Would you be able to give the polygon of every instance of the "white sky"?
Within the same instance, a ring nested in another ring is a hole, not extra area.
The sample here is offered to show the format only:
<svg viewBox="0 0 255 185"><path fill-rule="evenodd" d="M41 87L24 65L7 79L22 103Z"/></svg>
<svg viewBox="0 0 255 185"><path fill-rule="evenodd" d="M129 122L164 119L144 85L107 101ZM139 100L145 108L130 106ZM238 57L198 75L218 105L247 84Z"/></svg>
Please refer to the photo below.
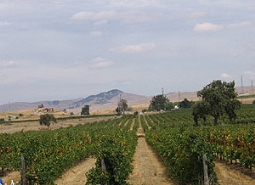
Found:
<svg viewBox="0 0 255 185"><path fill-rule="evenodd" d="M255 0L249 0L187 0L183 1L175 0L48 0L0 0L0 104L11 102L70 99L84 97L116 88L126 92L144 95L155 95L161 93L161 88L164 88L165 93L170 92L199 90L214 80L235 81L237 86L240 86L242 76L245 85L251 85L251 81L255 80Z"/></svg>

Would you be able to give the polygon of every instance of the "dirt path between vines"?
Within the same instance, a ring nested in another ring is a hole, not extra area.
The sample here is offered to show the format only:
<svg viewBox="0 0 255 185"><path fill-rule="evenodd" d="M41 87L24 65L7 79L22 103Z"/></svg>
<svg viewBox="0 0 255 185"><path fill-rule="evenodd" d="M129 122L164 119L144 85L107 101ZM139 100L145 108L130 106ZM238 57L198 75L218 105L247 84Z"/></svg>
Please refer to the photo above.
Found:
<svg viewBox="0 0 255 185"><path fill-rule="evenodd" d="M248 176L242 173L238 170L231 168L231 166L229 165L227 165L221 162L215 161L215 167L214 169L217 175L219 185L254 185L255 183L255 179Z"/></svg>
<svg viewBox="0 0 255 185"><path fill-rule="evenodd" d="M81 185L85 185L86 181L87 181L86 174L89 170L95 166L96 159L92 158L87 158L86 160L80 163L76 166L75 166L68 170L63 174L61 178L57 179L55 182L56 185L65 185L70 184Z"/></svg>
<svg viewBox="0 0 255 185"><path fill-rule="evenodd" d="M138 142L134 156L134 160L133 165L134 168L132 173L129 178L128 182L133 185L156 185L154 184L163 185L174 185L174 183L170 181L166 174L166 170L165 168L158 159L156 155L150 147L145 141L144 132L141 125L140 120L139 123L139 127L137 132L138 138Z"/></svg>

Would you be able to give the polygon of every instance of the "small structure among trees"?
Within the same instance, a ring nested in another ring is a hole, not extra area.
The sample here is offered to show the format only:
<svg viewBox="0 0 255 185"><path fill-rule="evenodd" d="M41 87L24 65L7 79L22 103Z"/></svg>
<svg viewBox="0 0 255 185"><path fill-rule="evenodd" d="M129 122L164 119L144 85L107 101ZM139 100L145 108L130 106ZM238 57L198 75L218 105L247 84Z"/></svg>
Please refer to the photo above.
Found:
<svg viewBox="0 0 255 185"><path fill-rule="evenodd" d="M81 115L90 115L89 109L89 105L84 105L83 109L82 107Z"/></svg>
<svg viewBox="0 0 255 185"><path fill-rule="evenodd" d="M206 116L209 115L213 117L214 119L214 125L217 125L218 123L219 118L224 115L224 114L228 116L230 120L236 119L236 115L235 110L240 108L241 107L241 103L237 100L237 94L235 91L235 85L234 81L232 82L226 83L228 82L222 82L221 80L217 80L212 82L206 86L200 91L196 95L202 99L202 100L196 103L193 107L193 117L196 125L198 125L198 119L202 117L206 121Z"/></svg>

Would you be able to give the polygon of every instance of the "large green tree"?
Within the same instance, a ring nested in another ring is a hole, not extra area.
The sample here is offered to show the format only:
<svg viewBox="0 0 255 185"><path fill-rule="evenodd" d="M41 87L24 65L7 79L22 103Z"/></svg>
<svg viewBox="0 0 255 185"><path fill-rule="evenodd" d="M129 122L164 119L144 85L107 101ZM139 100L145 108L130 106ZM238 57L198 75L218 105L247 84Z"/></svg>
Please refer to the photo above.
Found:
<svg viewBox="0 0 255 185"><path fill-rule="evenodd" d="M235 119L236 115L235 110L240 108L241 104L237 99L237 94L235 91L235 85L234 81L232 82L223 82L220 80L215 80L206 86L200 91L198 91L197 96L201 98L203 100L200 102L195 106L194 105L193 112L194 120L199 117L203 117L206 115L211 115L214 119L214 125L217 125L218 123L219 118L225 114L229 117L230 120Z"/></svg>
<svg viewBox="0 0 255 185"><path fill-rule="evenodd" d="M42 114L44 115L40 115L40 120L39 121L40 125L44 125L48 126L48 129L49 127L51 124L52 123L56 123L57 121L53 114Z"/></svg>
<svg viewBox="0 0 255 185"><path fill-rule="evenodd" d="M150 103L149 111L150 110L154 110L158 111L165 110L167 105L168 105L169 101L165 95L161 94L159 95L157 95L153 97Z"/></svg>

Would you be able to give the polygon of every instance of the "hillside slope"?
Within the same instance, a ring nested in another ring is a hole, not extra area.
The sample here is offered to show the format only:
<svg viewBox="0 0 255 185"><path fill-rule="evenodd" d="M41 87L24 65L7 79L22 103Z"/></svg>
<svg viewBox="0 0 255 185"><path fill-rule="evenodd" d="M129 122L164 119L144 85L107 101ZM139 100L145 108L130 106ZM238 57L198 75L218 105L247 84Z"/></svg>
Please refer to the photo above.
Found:
<svg viewBox="0 0 255 185"><path fill-rule="evenodd" d="M143 108L148 108L152 96L147 96L134 94L122 91L117 89L114 89L109 91L100 93L95 95L91 95L85 98L80 98L69 100L62 100L46 101L30 102L32 103L26 102L18 102L0 105L0 112L7 112L19 110L31 109L35 109L43 103L44 107L57 109L58 110L62 110L66 109L69 112L80 112L82 107L85 105L90 105L90 111L109 110L114 110L117 106L118 101L122 98L127 100L129 107L134 107L139 110ZM172 92L166 94L167 98L172 102L181 101L186 98L189 100L197 100L197 92L196 91L192 92ZM236 89L237 93L242 94L249 94L247 93L253 94L253 87L248 86L246 87L237 87Z"/></svg>

